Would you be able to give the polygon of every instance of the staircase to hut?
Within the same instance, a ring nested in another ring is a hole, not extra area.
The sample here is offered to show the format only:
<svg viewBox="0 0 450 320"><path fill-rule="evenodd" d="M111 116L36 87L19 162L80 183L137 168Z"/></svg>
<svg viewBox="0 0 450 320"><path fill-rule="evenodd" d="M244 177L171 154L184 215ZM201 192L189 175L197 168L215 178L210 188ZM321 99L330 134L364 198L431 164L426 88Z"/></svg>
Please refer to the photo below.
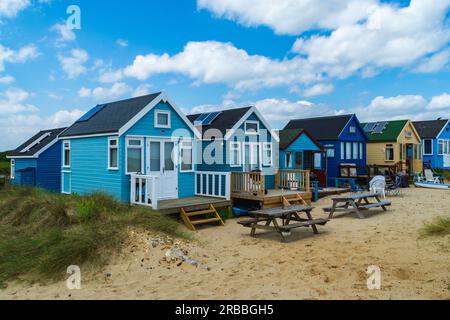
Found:
<svg viewBox="0 0 450 320"><path fill-rule="evenodd" d="M207 209L189 211L185 208L180 208L180 215L184 223L189 230L196 231L196 226L198 225L214 223L218 223L222 226L224 226L224 223L222 219L214 206L211 203Z"/></svg>

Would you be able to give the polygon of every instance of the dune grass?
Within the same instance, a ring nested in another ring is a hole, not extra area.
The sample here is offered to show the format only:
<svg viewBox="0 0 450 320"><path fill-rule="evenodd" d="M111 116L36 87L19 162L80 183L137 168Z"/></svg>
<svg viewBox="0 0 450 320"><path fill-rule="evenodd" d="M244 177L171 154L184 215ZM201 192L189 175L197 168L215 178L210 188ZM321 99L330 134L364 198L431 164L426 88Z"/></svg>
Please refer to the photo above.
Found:
<svg viewBox="0 0 450 320"><path fill-rule="evenodd" d="M446 217L439 217L435 219L430 223L427 224L422 228L421 233L422 236L442 236L449 235L450 233L450 216Z"/></svg>
<svg viewBox="0 0 450 320"><path fill-rule="evenodd" d="M112 252L119 252L126 237L128 228L135 227L180 237L187 236L178 230L179 225L177 221L156 211L146 208L129 206L121 203L104 194L98 193L86 196L70 196L50 193L34 188L8 187L0 192L0 286L5 285L8 281L17 280L44 283L63 279L66 274L66 270L69 265L87 266L91 268L100 268L106 264Z"/></svg>

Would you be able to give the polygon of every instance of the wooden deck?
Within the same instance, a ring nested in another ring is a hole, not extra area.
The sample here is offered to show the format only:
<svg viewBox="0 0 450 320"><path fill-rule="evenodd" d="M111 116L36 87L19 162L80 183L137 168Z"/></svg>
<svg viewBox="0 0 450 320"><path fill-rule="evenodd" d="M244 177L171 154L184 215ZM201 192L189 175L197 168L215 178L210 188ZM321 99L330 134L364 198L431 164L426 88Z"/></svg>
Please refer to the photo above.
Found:
<svg viewBox="0 0 450 320"><path fill-rule="evenodd" d="M158 210L164 213L169 214L173 214L180 213L180 209L184 208L190 211L197 210L207 209L211 203L217 209L231 206L231 202L224 199L218 198L209 197L201 196L196 196L194 197L184 198L180 199L166 200L162 200L158 202Z"/></svg>

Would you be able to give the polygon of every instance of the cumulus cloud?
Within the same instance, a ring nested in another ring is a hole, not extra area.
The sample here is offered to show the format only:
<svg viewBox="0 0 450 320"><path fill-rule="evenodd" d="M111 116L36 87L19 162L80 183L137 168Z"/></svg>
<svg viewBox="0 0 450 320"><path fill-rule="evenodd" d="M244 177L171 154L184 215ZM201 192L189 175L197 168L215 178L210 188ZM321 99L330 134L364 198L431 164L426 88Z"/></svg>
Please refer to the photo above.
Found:
<svg viewBox="0 0 450 320"><path fill-rule="evenodd" d="M13 114L23 112L36 112L40 110L35 106L25 102L29 97L29 93L24 90L16 88L10 88L0 94L0 114Z"/></svg>
<svg viewBox="0 0 450 320"><path fill-rule="evenodd" d="M58 59L63 70L69 79L74 79L82 74L86 73L87 69L84 64L88 61L89 57L88 53L84 50L80 49L72 49L69 56L58 55Z"/></svg>
<svg viewBox="0 0 450 320"><path fill-rule="evenodd" d="M67 126L71 124L82 116L86 112L78 109L72 110L66 110L62 109L49 116L44 116L37 114L13 114L4 117L0 117L0 135L3 139L0 139L0 150L12 150L38 132L38 131L51 128L55 128Z"/></svg>
<svg viewBox="0 0 450 320"><path fill-rule="evenodd" d="M26 8L30 5L30 0L1 0L0 3L0 18L3 17L11 18L15 17L18 13Z"/></svg>
<svg viewBox="0 0 450 320"><path fill-rule="evenodd" d="M435 110L450 109L450 94L446 93L441 94L443 95L433 97L430 102L428 106L428 109L431 110Z"/></svg>
<svg viewBox="0 0 450 320"><path fill-rule="evenodd" d="M304 60L298 57L280 60L272 59L259 55L250 55L244 50L237 48L230 43L225 43L213 41L189 42L182 52L172 56L165 54L160 55L150 54L137 56L132 64L123 69L105 74L100 79L104 81L113 80L117 81L123 77L131 77L141 80L145 80L152 76L165 73L178 73L190 77L196 84L205 83L209 84L216 83L224 83L238 90L257 89L263 87L271 87L301 83L309 83L320 78Z"/></svg>
<svg viewBox="0 0 450 320"><path fill-rule="evenodd" d="M334 87L332 84L328 84L320 83L304 90L303 95L306 97L311 97L315 96L324 95L331 93L334 91Z"/></svg>
<svg viewBox="0 0 450 320"><path fill-rule="evenodd" d="M141 84L133 91L132 96L133 97L137 97L146 95L150 93L151 85L147 84Z"/></svg>
<svg viewBox="0 0 450 320"><path fill-rule="evenodd" d="M449 63L450 59L450 49L446 49L434 54L430 57L423 60L414 70L415 72L422 73L431 73L440 71Z"/></svg>
<svg viewBox="0 0 450 320"><path fill-rule="evenodd" d="M96 100L104 100L108 99L109 100L117 98L122 96L127 93L131 92L131 88L127 84L120 82L114 83L111 87L107 88L108 87L97 87L92 89L84 87L80 89L78 93L80 97L85 98L92 98Z"/></svg>
<svg viewBox="0 0 450 320"><path fill-rule="evenodd" d="M124 39L117 39L116 42L117 45L121 47L128 47L128 41Z"/></svg>
<svg viewBox="0 0 450 320"><path fill-rule="evenodd" d="M39 52L38 48L34 44L30 44L19 49L15 50L8 48L0 44L0 71L4 71L6 63L24 63L37 57Z"/></svg>
<svg viewBox="0 0 450 320"><path fill-rule="evenodd" d="M216 16L221 17L235 21L246 26L255 26L264 25L269 27L279 34L284 34L297 35L307 30L319 28L332 29L340 26L355 23L366 17L368 11L372 5L376 4L376 0L330 0L326 1L304 0L241 0L237 1L233 0L197 0L197 5L199 9L205 9L213 12Z"/></svg>
<svg viewBox="0 0 450 320"><path fill-rule="evenodd" d="M68 27L66 23L58 23L54 25L53 25L50 30L55 32L59 35L56 41L58 45L61 45L67 42L70 42L75 40L76 39L76 35L73 30L69 27Z"/></svg>
<svg viewBox="0 0 450 320"><path fill-rule="evenodd" d="M393 67L406 67L413 66L416 62L430 54L437 52L447 45L450 40L450 30L444 21L450 4L450 0L444 0L436 2L431 6L428 0L412 0L408 7L400 8L385 4L372 7L371 12L364 23L345 25L341 26L328 35L313 36L309 39L301 38L297 40L293 47L293 51L306 56L308 61L332 77L344 78L358 72L374 73L374 70ZM440 56L440 66L445 57Z"/></svg>
<svg viewBox="0 0 450 320"><path fill-rule="evenodd" d="M9 75L3 75L5 76L0 76L0 84L10 84L15 81L15 78Z"/></svg>

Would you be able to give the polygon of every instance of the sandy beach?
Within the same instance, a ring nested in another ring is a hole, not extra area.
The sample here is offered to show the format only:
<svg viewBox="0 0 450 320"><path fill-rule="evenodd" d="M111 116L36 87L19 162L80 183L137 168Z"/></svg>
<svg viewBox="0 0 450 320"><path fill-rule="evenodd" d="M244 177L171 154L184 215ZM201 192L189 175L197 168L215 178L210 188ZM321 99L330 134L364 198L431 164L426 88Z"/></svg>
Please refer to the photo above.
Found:
<svg viewBox="0 0 450 320"><path fill-rule="evenodd" d="M100 272L93 273L82 269L82 290L68 290L64 281L45 286L10 283L7 288L0 291L0 299L450 299L450 236L420 239L419 232L424 223L432 221L434 217L450 214L450 192L412 188L403 190L403 196L390 198L393 204L388 213L375 210L365 219L361 220L352 215L335 218L324 227L319 227L320 234L315 236L309 228L293 231L288 243L281 243L277 234L258 233L256 238L250 238L248 229L238 225L236 219L227 220L225 227L205 227L194 234L196 240L187 242L181 241L176 244L187 251L187 255L201 263L199 268L186 263L164 261L169 245L155 243L156 235L143 232L130 232L130 237L122 253ZM371 264L381 267L381 290L368 290L366 270ZM313 211L313 217L327 217L320 208L331 203L330 197L319 201Z"/></svg>

